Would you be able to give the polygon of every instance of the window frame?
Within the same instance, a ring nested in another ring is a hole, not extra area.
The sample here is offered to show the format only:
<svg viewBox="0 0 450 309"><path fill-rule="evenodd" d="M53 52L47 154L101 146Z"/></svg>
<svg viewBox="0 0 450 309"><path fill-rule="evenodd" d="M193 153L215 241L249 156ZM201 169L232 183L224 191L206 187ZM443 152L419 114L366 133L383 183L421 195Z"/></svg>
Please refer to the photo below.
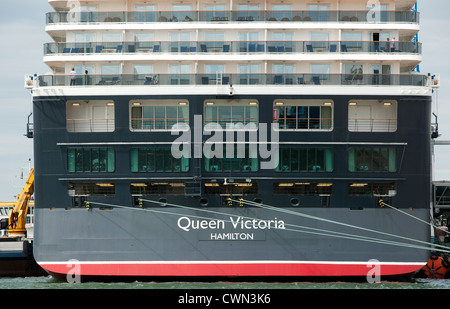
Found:
<svg viewBox="0 0 450 309"><path fill-rule="evenodd" d="M72 147L67 149L67 169L68 173L114 173L116 169L116 160L115 149L110 147ZM100 160L104 160L105 167L101 169L101 164ZM94 160L97 160L97 164L98 168L95 168Z"/></svg>
<svg viewBox="0 0 450 309"><path fill-rule="evenodd" d="M186 130L189 125L190 112L189 103L187 100L131 100L129 103L129 129L133 132L167 132L173 130ZM157 118L157 109L164 109L164 124L162 128L157 128L156 125L159 118ZM168 107L176 107L176 120L170 120L168 116ZM151 112L152 117L148 118L144 118L145 112L150 113ZM174 127L169 125L169 121L174 124L183 124L180 126L176 126ZM140 116L137 117L139 107L141 109ZM144 124L147 120L148 124ZM145 128L145 126L149 126L149 128ZM136 109L136 112L132 111Z"/></svg>
<svg viewBox="0 0 450 309"><path fill-rule="evenodd" d="M306 131L331 132L334 128L334 100L275 100L273 104L273 123L278 123L279 125L278 130L283 131ZM295 118L288 118L286 114L287 108L285 107L296 107ZM299 117L299 107L308 107L308 117ZM319 107L319 118L311 118L311 107ZM288 127L288 121L295 119L295 128L291 127ZM307 124L307 128L299 127L299 123L305 121L306 118ZM328 110L329 118L323 117L325 110ZM316 122L318 123L318 127L314 127L310 124ZM280 119L284 119L283 127L281 126ZM284 114L278 111L282 108L284 108ZM285 117L279 117L283 115Z"/></svg>

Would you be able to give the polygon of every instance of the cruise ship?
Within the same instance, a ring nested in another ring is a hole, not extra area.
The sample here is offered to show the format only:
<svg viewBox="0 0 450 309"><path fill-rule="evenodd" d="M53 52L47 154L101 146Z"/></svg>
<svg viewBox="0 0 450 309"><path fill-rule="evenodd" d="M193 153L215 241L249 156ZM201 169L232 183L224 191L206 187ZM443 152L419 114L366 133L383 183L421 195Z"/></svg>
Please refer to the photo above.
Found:
<svg viewBox="0 0 450 309"><path fill-rule="evenodd" d="M420 72L423 48L419 40L419 14L415 0L331 0L327 1L233 0L103 0L81 1L50 0L45 30L53 41L44 44L42 59L52 73L28 75L24 84L33 92L33 120L27 134L34 139L35 199L34 256L38 264L54 277L162 278L279 277L368 277L412 274L422 268L429 259L430 227L422 222L430 220L431 180L431 115L433 91L440 79Z"/></svg>

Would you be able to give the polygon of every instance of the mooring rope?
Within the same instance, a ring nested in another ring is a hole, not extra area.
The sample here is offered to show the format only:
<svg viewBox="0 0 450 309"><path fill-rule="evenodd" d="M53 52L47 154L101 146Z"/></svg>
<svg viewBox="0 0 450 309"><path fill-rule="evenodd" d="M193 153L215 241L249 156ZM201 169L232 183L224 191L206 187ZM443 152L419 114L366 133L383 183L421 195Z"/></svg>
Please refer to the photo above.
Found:
<svg viewBox="0 0 450 309"><path fill-rule="evenodd" d="M295 212L277 207L246 200L242 200L239 202L243 202L249 205L263 208L271 210L304 217L312 219L326 222L362 230L375 233L382 234L388 236L399 238L419 243L430 245L436 247L443 248L445 252L450 252L450 248L449 247L424 241L414 239L407 237L384 232L366 228L349 224L332 220L327 219L305 214L299 212ZM442 251L437 249L434 251ZM234 200L237 202L239 201Z"/></svg>
<svg viewBox="0 0 450 309"><path fill-rule="evenodd" d="M427 222L406 212L403 211L395 207L383 202L382 200L379 201L381 207L382 206L386 206L403 214L411 217L434 228L439 230L449 235L450 235L450 232L446 231L439 227L429 222Z"/></svg>
<svg viewBox="0 0 450 309"><path fill-rule="evenodd" d="M343 238L347 239L371 242L390 245L406 247L416 249L420 249L429 251L432 248L393 241L371 237L326 230L296 225L285 223L285 225L302 229L312 230L315 232L303 230L289 229L284 229L289 231L313 234L322 236ZM132 207L119 205L94 202L89 202L90 204L94 204L112 207L128 209L146 211L170 215L181 215L182 214L159 210L139 207ZM259 218L254 218L220 212L204 209L195 209L196 211L200 211L212 213L219 215L228 216L240 217L253 220L262 220ZM157 201L140 199L143 201L161 204L192 210L192 207ZM212 218L210 217L204 217L195 215L183 214L183 216L209 220ZM434 251L446 252L446 253L450 252L449 248L443 247L447 250L439 249L434 249ZM221 221L232 222L229 220L223 220ZM418 240L410 239L414 242ZM429 245L431 244L427 243L425 244Z"/></svg>

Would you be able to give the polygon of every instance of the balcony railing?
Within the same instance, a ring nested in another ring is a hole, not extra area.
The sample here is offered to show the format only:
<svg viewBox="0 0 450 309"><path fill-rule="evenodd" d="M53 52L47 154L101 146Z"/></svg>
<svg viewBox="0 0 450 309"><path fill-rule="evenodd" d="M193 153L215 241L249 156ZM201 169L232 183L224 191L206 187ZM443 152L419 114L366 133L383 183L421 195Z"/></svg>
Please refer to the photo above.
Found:
<svg viewBox="0 0 450 309"><path fill-rule="evenodd" d="M272 11L233 11L159 11L105 12L101 11L81 12L50 12L46 14L46 24L75 23L143 23L166 22L253 22L276 22L280 21L285 22L347 22L404 23L419 23L419 12L415 11L380 11L375 13L372 11L280 11L276 10Z"/></svg>
<svg viewBox="0 0 450 309"><path fill-rule="evenodd" d="M421 54L422 50L422 44L417 42L379 41L375 42L371 41L300 41L256 41L252 42L238 41L213 41L197 42L193 41L185 42L135 42L97 42L75 43L46 43L44 46L44 55L63 54L68 54L72 55L77 54L146 53L199 53L203 54L208 53L322 53L326 52L357 53L370 53L379 52L388 53L392 52L403 53Z"/></svg>
<svg viewBox="0 0 450 309"><path fill-rule="evenodd" d="M38 79L38 87L61 86L110 86L114 85L133 86L146 86L148 87L160 85L293 85L299 86L308 85L346 85L353 86L357 85L376 86L428 86L428 80L426 75L403 74L310 74L222 74L119 74L97 75L92 74L75 76L65 75L41 75Z"/></svg>
<svg viewBox="0 0 450 309"><path fill-rule="evenodd" d="M67 128L68 132L113 132L115 128L114 126L115 120L113 119L67 119Z"/></svg>
<svg viewBox="0 0 450 309"><path fill-rule="evenodd" d="M397 129L397 119L385 119L363 118L348 118L348 127L349 131L354 132L395 132Z"/></svg>

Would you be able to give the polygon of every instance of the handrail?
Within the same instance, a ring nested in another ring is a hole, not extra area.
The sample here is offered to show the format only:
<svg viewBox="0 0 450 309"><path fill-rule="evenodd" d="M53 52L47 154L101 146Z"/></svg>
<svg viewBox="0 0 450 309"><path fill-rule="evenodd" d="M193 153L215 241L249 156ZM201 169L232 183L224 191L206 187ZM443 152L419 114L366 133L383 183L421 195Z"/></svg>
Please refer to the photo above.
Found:
<svg viewBox="0 0 450 309"><path fill-rule="evenodd" d="M48 12L46 15L46 24L81 23L130 23L134 22L139 23L170 22L256 22L260 21L267 22L350 22L375 22L379 23L394 22L419 23L419 12L415 11L379 11L375 18L373 12L365 10L345 11L328 10L326 11L304 11L292 10L288 11L268 10L252 10L248 11L238 10L210 11L194 10L188 11L116 11L110 12L100 11L78 12Z"/></svg>
<svg viewBox="0 0 450 309"><path fill-rule="evenodd" d="M397 118L348 118L348 127L351 132L395 132L397 128Z"/></svg>
<svg viewBox="0 0 450 309"><path fill-rule="evenodd" d="M389 54L393 52L398 53L404 53L421 54L422 50L422 43L418 42L404 41L275 41L270 41L152 41L138 42L132 41L110 42L52 42L44 44L44 55L64 54L65 55L114 54L169 53L194 54L217 53L225 54L236 53L242 54L247 53L322 53L326 52L333 53L378 53Z"/></svg>
<svg viewBox="0 0 450 309"><path fill-rule="evenodd" d="M128 86L145 86L150 87L160 85L240 85L289 85L293 86L312 85L346 85L353 86L357 85L380 86L429 86L429 80L426 75L410 74L319 74L309 73L287 74L266 73L256 74L234 74L225 73L218 79L216 74L205 74L200 73L196 74L95 74L71 76L72 75L42 75L38 77L37 82L35 86L39 87L60 86L84 87L117 85Z"/></svg>

